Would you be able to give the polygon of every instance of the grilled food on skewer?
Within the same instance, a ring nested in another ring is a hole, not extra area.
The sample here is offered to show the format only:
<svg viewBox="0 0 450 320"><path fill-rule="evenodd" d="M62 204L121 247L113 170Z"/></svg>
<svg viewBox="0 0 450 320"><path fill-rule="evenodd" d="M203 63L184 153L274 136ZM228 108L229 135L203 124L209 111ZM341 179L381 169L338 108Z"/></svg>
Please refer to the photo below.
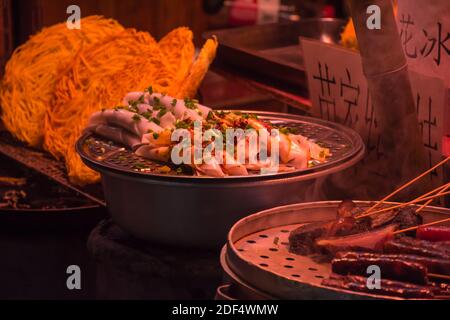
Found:
<svg viewBox="0 0 450 320"><path fill-rule="evenodd" d="M450 281L450 242L445 241L447 233L449 228L444 226L428 230L427 224L423 224L422 216L416 212L418 207L406 206L369 215L364 215L364 211L357 207L350 201L343 201L337 211L335 220L304 224L291 232L289 238L289 250L293 253L303 255L309 255L317 261L317 253L331 260L332 273L329 278L323 280L322 285L361 292L406 298L443 298L450 297L448 287L445 281ZM380 287L369 289L367 286L368 266L378 266L381 271ZM418 234L436 240L443 240L434 242L416 238L416 229ZM441 282L431 282L430 279L436 279Z"/></svg>

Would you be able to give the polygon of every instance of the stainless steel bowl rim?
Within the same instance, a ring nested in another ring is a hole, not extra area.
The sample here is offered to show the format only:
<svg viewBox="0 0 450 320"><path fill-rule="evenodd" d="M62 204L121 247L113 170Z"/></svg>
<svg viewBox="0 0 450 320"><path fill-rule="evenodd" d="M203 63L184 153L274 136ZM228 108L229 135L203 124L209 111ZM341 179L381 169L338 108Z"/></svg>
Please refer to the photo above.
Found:
<svg viewBox="0 0 450 320"><path fill-rule="evenodd" d="M239 239L232 239L232 237L238 228L252 220L257 220L264 216L269 215L283 211L291 210L297 210L302 208L311 207L323 208L325 206L336 207L343 201L339 200L334 200L328 201L321 201L298 203L274 207L269 209L263 210L259 212L249 215L243 218L236 222L230 230L228 234L227 240L228 244L232 244ZM432 206L427 206L424 208L428 211L434 211L440 213L446 210L450 216L450 209L442 207ZM352 200L355 204L365 206L370 206L380 201ZM400 204L399 202L395 202L385 201L384 204L395 205Z"/></svg>
<svg viewBox="0 0 450 320"><path fill-rule="evenodd" d="M104 170L104 168L92 166L92 168L103 174L105 174L126 180L134 181L138 180L150 184L170 186L179 186L193 188L208 185L208 188L213 189L234 188L237 184L241 187L252 187L256 186L260 187L274 185L285 184L314 179L332 174L340 171L352 166L361 160L364 155L365 151L363 148L356 156L345 162L332 167L326 168L320 171L314 172L307 174L287 177L276 175L260 176L260 179L245 180L235 179L191 179L172 179L168 180L155 178L151 176L144 176L124 175L121 171L111 170ZM90 167L90 162L86 164Z"/></svg>

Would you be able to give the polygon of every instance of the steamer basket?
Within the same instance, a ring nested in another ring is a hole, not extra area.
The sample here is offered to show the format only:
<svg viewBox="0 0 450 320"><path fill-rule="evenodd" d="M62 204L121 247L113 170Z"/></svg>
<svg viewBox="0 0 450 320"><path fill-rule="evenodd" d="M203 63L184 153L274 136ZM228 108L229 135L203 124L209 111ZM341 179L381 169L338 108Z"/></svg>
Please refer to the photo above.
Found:
<svg viewBox="0 0 450 320"><path fill-rule="evenodd" d="M292 254L288 250L288 237L290 232L305 223L335 219L337 208L341 201L325 201L290 205L271 209L245 217L236 223L229 232L227 245L221 261L225 271L233 281L231 281L234 285L249 288L255 292L260 292L264 295L282 299L396 299L403 300L400 298L355 292L328 287L321 285L322 280L331 274L331 263L319 263L309 257ZM428 206L422 212L424 223L439 220L450 216L450 209ZM374 202L360 201L354 202L362 208L371 206Z"/></svg>
<svg viewBox="0 0 450 320"><path fill-rule="evenodd" d="M360 136L352 130L341 125L317 119L277 113L257 112L259 118L270 121L273 125L295 127L299 133L331 149L332 155L326 163L309 168L286 173L218 178L189 176L172 172L165 174L158 173L158 168L163 165L137 156L125 148L90 134L81 137L75 146L83 161L91 168L101 173L106 202L112 218L125 230L139 238L164 244L214 248L219 249L226 240L226 236L233 223L248 214L272 207L303 201L307 198L308 189L313 188L318 179L348 168L357 163L363 156L365 150ZM241 112L256 113L248 111Z"/></svg>

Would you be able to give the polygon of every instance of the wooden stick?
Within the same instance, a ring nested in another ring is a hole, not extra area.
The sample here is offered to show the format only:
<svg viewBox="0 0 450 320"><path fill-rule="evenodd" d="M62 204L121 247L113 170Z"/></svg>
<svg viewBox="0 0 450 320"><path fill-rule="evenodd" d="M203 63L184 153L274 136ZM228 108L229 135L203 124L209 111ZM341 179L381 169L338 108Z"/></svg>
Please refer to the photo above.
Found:
<svg viewBox="0 0 450 320"><path fill-rule="evenodd" d="M422 227L432 226L433 225L443 223L449 221L450 221L450 218L445 218L447 219L444 219L428 223L412 227L400 230L394 232L393 235L401 233L418 229Z"/></svg>
<svg viewBox="0 0 450 320"><path fill-rule="evenodd" d="M443 185L442 185L416 198L417 199L421 199L428 196L432 194L438 193L438 192L443 191L441 190L448 187L449 185L450 187L450 183L448 183Z"/></svg>
<svg viewBox="0 0 450 320"><path fill-rule="evenodd" d="M443 189L447 189L450 187L450 183L446 184L438 187L412 200L412 201L416 201L419 202L424 199L424 198L433 194L439 195L438 194L442 195L443 191L446 191ZM356 217L356 219L357 219L371 215L380 212L380 210L384 210L381 212L388 211L388 208L394 209L399 207L400 206L407 205L405 204L401 204L399 205L395 205L386 208L380 209L374 212L367 212L367 211L361 215ZM416 210L416 212L420 212L426 205L422 205L419 209L421 210ZM435 199L431 199L433 200L428 200L427 204L428 204Z"/></svg>
<svg viewBox="0 0 450 320"><path fill-rule="evenodd" d="M416 213L419 213L421 211L428 205L436 199L432 199L430 200L429 200L425 203L420 206L416 211ZM450 183L449 183L446 185L442 186L442 189L438 192L438 196L439 195L443 193L450 188Z"/></svg>
<svg viewBox="0 0 450 320"><path fill-rule="evenodd" d="M366 213L369 213L385 201L412 184L418 180L434 170L440 166L444 164L449 160L450 160L450 157L447 157L447 158L443 160L431 168L427 170L407 183L403 185L399 188L394 191L378 202L366 211Z"/></svg>
<svg viewBox="0 0 450 320"><path fill-rule="evenodd" d="M450 194L450 190L446 192L440 193L430 196L422 198L418 198L405 203L403 203L389 207L384 208L379 210L366 213L357 217L357 219L358 219L371 215L384 212L403 207L413 204L419 203L420 202L429 200L437 198L445 195Z"/></svg>
<svg viewBox="0 0 450 320"><path fill-rule="evenodd" d="M426 274L430 277L437 278L441 279L450 280L450 276L446 275L436 274L432 273L428 273Z"/></svg>

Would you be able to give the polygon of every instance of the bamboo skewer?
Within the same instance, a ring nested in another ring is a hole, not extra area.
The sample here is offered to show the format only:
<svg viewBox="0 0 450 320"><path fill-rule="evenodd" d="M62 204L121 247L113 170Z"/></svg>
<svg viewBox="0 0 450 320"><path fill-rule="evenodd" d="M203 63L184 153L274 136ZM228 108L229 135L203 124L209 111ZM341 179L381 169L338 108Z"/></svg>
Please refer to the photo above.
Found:
<svg viewBox="0 0 450 320"><path fill-rule="evenodd" d="M447 158L443 160L431 168L427 170L418 176L411 180L394 191L375 204L367 210L366 209L366 214L370 212L376 208L384 202L396 194L417 181L437 168L444 164L449 160L450 160L450 157L447 157Z"/></svg>
<svg viewBox="0 0 450 320"><path fill-rule="evenodd" d="M436 194L442 191L450 186L450 183L449 183L442 185L422 195L415 199L423 199L423 198L433 194Z"/></svg>
<svg viewBox="0 0 450 320"><path fill-rule="evenodd" d="M430 277L437 278L441 279L450 280L450 276L446 275L436 274L432 273L428 273L426 274ZM450 298L450 297L446 297L449 298Z"/></svg>
<svg viewBox="0 0 450 320"><path fill-rule="evenodd" d="M434 195L426 197L421 198L421 197L415 199L405 203L403 203L396 205L371 212L367 212L357 217L357 219L358 219L371 215L384 212L393 210L394 209L400 208L413 204L419 203L423 201L431 200L435 200L434 199L445 195L450 194L450 191L445 191L447 192L438 193Z"/></svg>
<svg viewBox="0 0 450 320"><path fill-rule="evenodd" d="M403 207L408 205L427 200L427 199L431 197L429 196L433 194L437 197L442 196L446 194L445 191L450 188L450 183L446 184L438 187L428 192L409 202L380 209L376 211L370 212L367 211L361 215L356 217L356 219L362 218L371 215L382 212L388 211L394 209ZM416 210L416 213L418 213L430 203L434 200L436 199L435 198L431 199L430 199L424 204Z"/></svg>
<svg viewBox="0 0 450 320"><path fill-rule="evenodd" d="M433 201L436 199L431 199L429 200L418 208L416 211L416 213L419 213L421 211L428 205ZM441 190L436 194L440 195L450 188L450 183L449 183L446 185L442 186Z"/></svg>

